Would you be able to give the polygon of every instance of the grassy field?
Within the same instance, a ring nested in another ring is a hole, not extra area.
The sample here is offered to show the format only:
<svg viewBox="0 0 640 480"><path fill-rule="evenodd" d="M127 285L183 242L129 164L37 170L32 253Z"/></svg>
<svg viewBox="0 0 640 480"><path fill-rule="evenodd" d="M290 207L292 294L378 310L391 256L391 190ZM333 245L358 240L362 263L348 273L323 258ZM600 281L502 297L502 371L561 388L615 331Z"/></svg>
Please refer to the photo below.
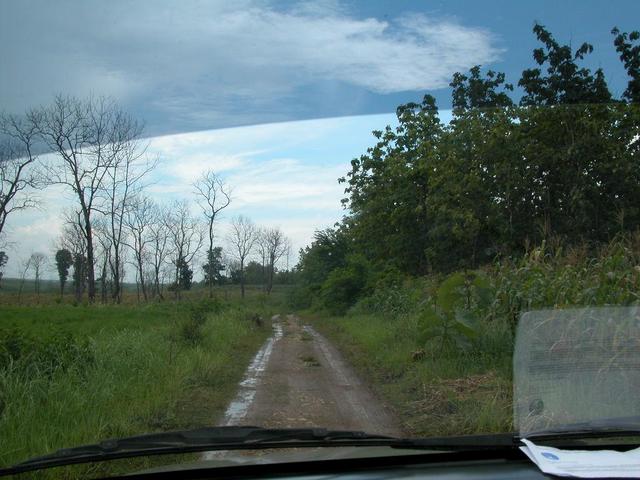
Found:
<svg viewBox="0 0 640 480"><path fill-rule="evenodd" d="M251 318L257 313L268 319L278 309L277 296L267 299L260 295L252 295L243 303L223 300L170 302L141 305L111 305L75 306L47 301L44 305L0 305L0 465L7 465L60 448L146 432L215 425L235 390L249 361L270 333L269 321L260 327ZM56 472L51 475L72 477L85 473L96 475L158 463L157 459L126 462L122 461L70 469L64 473Z"/></svg>

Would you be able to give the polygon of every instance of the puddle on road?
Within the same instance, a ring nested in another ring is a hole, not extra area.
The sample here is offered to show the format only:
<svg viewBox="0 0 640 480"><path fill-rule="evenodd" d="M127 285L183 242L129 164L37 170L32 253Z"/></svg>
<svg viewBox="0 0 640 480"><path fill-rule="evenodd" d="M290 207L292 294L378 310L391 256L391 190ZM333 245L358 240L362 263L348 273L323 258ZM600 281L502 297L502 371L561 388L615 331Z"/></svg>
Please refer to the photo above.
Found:
<svg viewBox="0 0 640 480"><path fill-rule="evenodd" d="M239 384L239 389L234 400L230 403L220 424L222 426L235 426L241 424L254 400L256 394L256 390L262 376L265 371L275 343L283 337L283 326L279 323L273 323L273 335L268 339L255 356L246 371L243 379ZM202 460L213 460L222 456L227 452L221 451L209 451L202 454Z"/></svg>
<svg viewBox="0 0 640 480"><path fill-rule="evenodd" d="M235 398L229 405L226 411L222 425L227 426L237 425L246 415L255 397L257 387L267 365L275 343L283 336L283 329L280 323L273 324L273 333L258 352L249 366L242 381L240 382L238 391Z"/></svg>

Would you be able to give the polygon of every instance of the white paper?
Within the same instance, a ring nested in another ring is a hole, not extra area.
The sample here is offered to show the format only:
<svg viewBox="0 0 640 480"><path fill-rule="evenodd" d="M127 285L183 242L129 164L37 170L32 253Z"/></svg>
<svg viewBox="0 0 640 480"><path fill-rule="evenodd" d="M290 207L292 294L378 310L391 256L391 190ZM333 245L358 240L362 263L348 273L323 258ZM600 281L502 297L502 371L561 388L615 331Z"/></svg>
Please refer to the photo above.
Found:
<svg viewBox="0 0 640 480"><path fill-rule="evenodd" d="M640 478L640 447L626 452L621 452L609 450L587 451L581 450L563 450L550 447L538 446L526 439L521 440L526 445L519 448L545 473L560 476L583 478L605 478L609 477L624 478Z"/></svg>

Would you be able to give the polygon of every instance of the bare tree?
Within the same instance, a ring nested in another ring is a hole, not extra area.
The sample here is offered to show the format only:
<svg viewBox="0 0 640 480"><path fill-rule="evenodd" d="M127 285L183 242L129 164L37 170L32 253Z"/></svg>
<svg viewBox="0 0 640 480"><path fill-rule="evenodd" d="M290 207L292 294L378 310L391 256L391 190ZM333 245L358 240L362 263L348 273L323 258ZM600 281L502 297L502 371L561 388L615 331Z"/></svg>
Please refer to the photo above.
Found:
<svg viewBox="0 0 640 480"><path fill-rule="evenodd" d="M144 264L149 254L148 250L150 245L155 242L154 235L157 231L153 230L153 225L158 222L158 218L159 211L156 204L149 197L138 195L132 199L130 207L126 213L124 223L130 234L126 243L133 252L136 269L136 277L142 293L144 300L147 301L148 297L147 285L145 279L145 271ZM162 247L159 243L158 247Z"/></svg>
<svg viewBox="0 0 640 480"><path fill-rule="evenodd" d="M290 244L289 240L279 228L270 228L264 230L262 234L263 242L266 251L267 269L267 281L266 290L269 295L272 290L276 264L287 252L290 248Z"/></svg>
<svg viewBox="0 0 640 480"><path fill-rule="evenodd" d="M207 252L207 265L213 264L214 237L214 223L218 215L224 208L228 207L231 201L230 192L230 188L211 170L203 173L197 181L193 185L198 199L198 203L207 221L209 245ZM214 275L208 274L209 297L213 296Z"/></svg>
<svg viewBox="0 0 640 480"><path fill-rule="evenodd" d="M67 186L76 196L83 219L83 232L86 242L88 297L90 302L95 301L96 291L93 216L104 196L110 173L119 159L129 151L131 144L135 143L140 134L140 127L111 100L103 98L83 101L70 97L58 96L50 107L35 110L29 113L28 118L37 128L40 134L50 149L57 153L61 161L61 165L51 165L48 169L50 183Z"/></svg>
<svg viewBox="0 0 640 480"><path fill-rule="evenodd" d="M29 190L38 186L38 178L34 168L37 156L34 152L38 135L37 129L33 123L16 116L2 115L0 119L0 236L1 238L8 217L11 213L35 206L37 202L36 197Z"/></svg>
<svg viewBox="0 0 640 480"><path fill-rule="evenodd" d="M239 263L241 297L245 298L245 281L244 274L245 262L247 258L251 253L256 243L258 235L258 230L251 220L241 215L234 218L231 223L231 229L228 240L232 246L232 250Z"/></svg>
<svg viewBox="0 0 640 480"><path fill-rule="evenodd" d="M110 291L113 292L113 276L114 272L113 263L113 241L109 229L108 218L103 216L96 219L93 226L94 236L96 243L94 249L94 255L96 266L98 270L96 280L96 288L99 289L101 303L107 303Z"/></svg>
<svg viewBox="0 0 640 480"><path fill-rule="evenodd" d="M166 220L169 237L169 243L171 251L171 262L175 269L174 283L176 298L180 298L180 293L183 287L181 283L181 277L184 268L192 264L192 262L202 246L204 239L204 233L201 224L191 215L189 203L184 200L182 201L175 201L171 206Z"/></svg>
<svg viewBox="0 0 640 480"><path fill-rule="evenodd" d="M22 265L23 269L22 270L20 283L18 293L18 301L20 302L25 282L28 271L31 269L31 256L23 260Z"/></svg>
<svg viewBox="0 0 640 480"><path fill-rule="evenodd" d="M267 232L265 228L258 228L256 235L256 249L260 259L260 263L262 267L261 274L262 272L262 283L261 287L266 293L268 280L267 281L268 273L267 275L268 267L268 249L269 251L268 244Z"/></svg>
<svg viewBox="0 0 640 480"><path fill-rule="evenodd" d="M167 227L170 220L168 209L157 205L153 207L152 220L149 224L150 242L150 256L152 264L153 274L153 294L162 300L163 297L162 289L164 282L165 267L167 264L167 258L170 253L169 231Z"/></svg>
<svg viewBox="0 0 640 480"><path fill-rule="evenodd" d="M40 293L40 285L42 269L44 268L47 262L47 258L44 254L39 252L36 252L31 254L29 261L29 267L33 270L34 276L34 290L39 297Z"/></svg>
<svg viewBox="0 0 640 480"><path fill-rule="evenodd" d="M125 116L118 119L115 127L119 132L118 137L121 142L109 144L112 159L111 166L107 171L107 180L103 187L105 199L105 206L100 208L101 212L108 218L108 228L112 249L112 261L110 265L113 279L112 298L116 303L120 303L122 298L123 264L123 250L127 243L127 237L128 229L124 228L128 211L132 206L132 199L139 194L143 187L142 180L156 165L158 161L149 159L146 155L146 145L142 145L138 140L141 129L137 122Z"/></svg>

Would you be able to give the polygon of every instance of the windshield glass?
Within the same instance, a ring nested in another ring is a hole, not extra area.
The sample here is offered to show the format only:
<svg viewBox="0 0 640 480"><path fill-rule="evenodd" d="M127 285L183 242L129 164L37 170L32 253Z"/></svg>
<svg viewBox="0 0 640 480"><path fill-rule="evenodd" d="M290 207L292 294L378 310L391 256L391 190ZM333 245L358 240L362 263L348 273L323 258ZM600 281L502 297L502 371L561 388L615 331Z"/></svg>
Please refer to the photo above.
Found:
<svg viewBox="0 0 640 480"><path fill-rule="evenodd" d="M43 1L0 3L0 376L0 468L66 448L137 435L212 427L321 428L406 438L516 432L527 435L595 422L603 428L638 415L638 297L640 288L640 56L640 2L600 2L404 2L368 1L117 2ZM106 475L183 462L230 461L233 455L211 451L167 457L140 457L73 467L66 476ZM238 461L257 462L272 452L246 451Z"/></svg>
<svg viewBox="0 0 640 480"><path fill-rule="evenodd" d="M640 315L637 307L594 307L583 309L547 310L528 312L522 315L518 328L514 353L514 412L518 431L523 436L561 431L616 428L640 431L640 407L636 399L640 386Z"/></svg>

